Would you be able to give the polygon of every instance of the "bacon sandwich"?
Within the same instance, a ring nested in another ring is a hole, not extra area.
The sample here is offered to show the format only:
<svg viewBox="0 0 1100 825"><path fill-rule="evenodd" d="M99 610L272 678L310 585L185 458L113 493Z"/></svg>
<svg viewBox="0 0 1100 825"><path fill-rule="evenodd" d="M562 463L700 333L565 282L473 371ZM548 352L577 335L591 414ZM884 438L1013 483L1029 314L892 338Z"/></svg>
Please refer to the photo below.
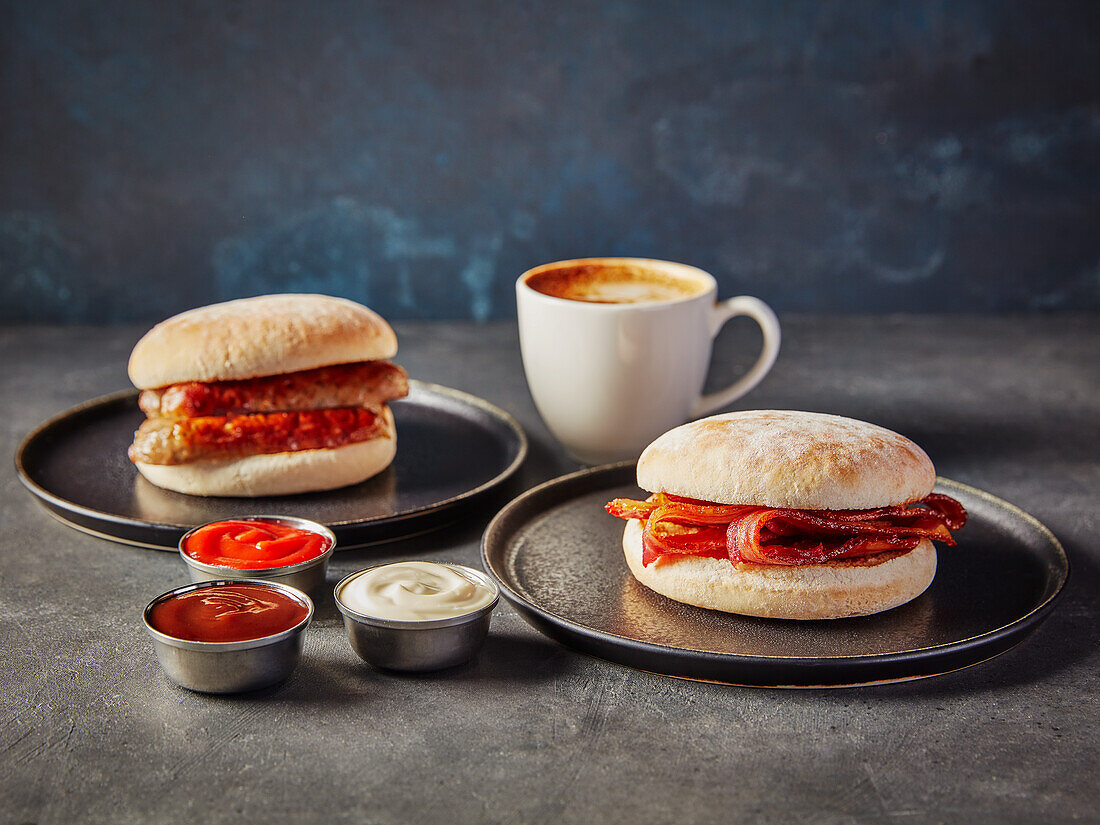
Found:
<svg viewBox="0 0 1100 825"><path fill-rule="evenodd" d="M685 424L658 437L640 456L637 471L638 485L654 494L644 500L616 499L606 506L611 514L627 520L622 545L631 574L650 589L680 602L737 614L784 619L827 619L872 614L904 604L922 594L936 575L937 555L932 540L955 546L950 530L960 529L968 518L964 507L952 497L933 493L936 474L928 455L909 439L876 425L842 417L808 412L764 410L727 413Z"/></svg>
<svg viewBox="0 0 1100 825"><path fill-rule="evenodd" d="M360 482L387 468L397 451L394 421L387 403L408 394L407 373L389 361L397 352L397 338L388 323L370 309L349 300L321 295L279 294L231 301L187 311L158 324L137 343L129 362L129 377L142 392L138 402L147 417L136 433L128 455L144 478L157 486L184 493L209 496L268 496L332 489Z"/></svg>

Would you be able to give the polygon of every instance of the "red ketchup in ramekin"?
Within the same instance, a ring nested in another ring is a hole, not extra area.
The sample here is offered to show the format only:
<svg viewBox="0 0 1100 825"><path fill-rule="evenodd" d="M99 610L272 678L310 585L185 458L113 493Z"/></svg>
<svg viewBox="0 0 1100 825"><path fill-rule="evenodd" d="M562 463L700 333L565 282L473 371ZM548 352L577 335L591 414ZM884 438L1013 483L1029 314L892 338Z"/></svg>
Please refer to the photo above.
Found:
<svg viewBox="0 0 1100 825"><path fill-rule="evenodd" d="M222 583L208 585L172 595L153 605L148 613L148 624L162 634L187 641L208 642L239 642L272 636L294 628L306 619L310 611L307 604L277 588L255 583Z"/></svg>
<svg viewBox="0 0 1100 825"><path fill-rule="evenodd" d="M331 540L323 534L282 523L258 520L228 520L211 523L189 533L182 542L181 550L188 557L204 564L247 570L262 570L298 565L320 557L332 546Z"/></svg>

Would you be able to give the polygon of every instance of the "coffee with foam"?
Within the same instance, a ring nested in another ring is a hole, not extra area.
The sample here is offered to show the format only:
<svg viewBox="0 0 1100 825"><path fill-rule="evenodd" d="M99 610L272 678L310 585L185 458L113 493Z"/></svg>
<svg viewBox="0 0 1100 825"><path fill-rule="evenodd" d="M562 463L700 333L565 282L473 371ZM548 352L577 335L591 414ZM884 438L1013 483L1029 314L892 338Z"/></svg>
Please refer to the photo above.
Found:
<svg viewBox="0 0 1100 825"><path fill-rule="evenodd" d="M759 382L775 362L780 338L779 323L769 308L755 297L741 296L718 302L716 280L703 270L680 263L640 258L588 258L545 263L522 274L516 281L517 314L522 358L532 397L549 430L576 460L593 465L633 458L660 433L733 402ZM722 391L703 393L715 335L727 320L743 314L760 323L765 345L750 371Z"/></svg>
<svg viewBox="0 0 1100 825"><path fill-rule="evenodd" d="M531 289L551 297L582 302L606 304L630 304L673 301L689 298L707 291L709 285L705 280L677 276L661 270L644 266L604 263L581 263L576 265L536 272L525 281Z"/></svg>

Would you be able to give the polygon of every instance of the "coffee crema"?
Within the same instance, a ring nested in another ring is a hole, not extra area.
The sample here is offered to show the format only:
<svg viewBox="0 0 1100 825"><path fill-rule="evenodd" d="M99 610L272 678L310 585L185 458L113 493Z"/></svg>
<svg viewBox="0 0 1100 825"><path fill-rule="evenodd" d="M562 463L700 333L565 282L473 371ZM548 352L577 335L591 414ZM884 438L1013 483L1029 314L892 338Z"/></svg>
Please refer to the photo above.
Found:
<svg viewBox="0 0 1100 825"><path fill-rule="evenodd" d="M675 276L652 268L609 264L579 264L538 272L527 278L526 285L537 292L560 299L603 304L629 304L672 301L691 297L705 292L709 285L701 279Z"/></svg>

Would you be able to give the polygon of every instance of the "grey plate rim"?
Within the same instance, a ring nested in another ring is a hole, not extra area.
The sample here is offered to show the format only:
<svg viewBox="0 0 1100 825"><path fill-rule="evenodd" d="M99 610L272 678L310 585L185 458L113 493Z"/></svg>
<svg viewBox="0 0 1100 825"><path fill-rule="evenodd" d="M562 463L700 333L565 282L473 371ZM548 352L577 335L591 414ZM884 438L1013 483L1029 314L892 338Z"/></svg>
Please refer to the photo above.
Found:
<svg viewBox="0 0 1100 825"><path fill-rule="evenodd" d="M577 622L532 601L513 587L507 575L496 563L506 550L510 536L519 528L509 529L509 522L518 518L517 513L544 497L554 506L596 489L613 487L635 484L633 460L586 468L544 482L517 496L496 515L484 531L481 544L482 564L501 589L501 593L536 629L586 653L644 671L693 680L758 687L829 688L893 683L941 675L989 660L1018 644L1047 616L1064 589L1070 573L1069 560L1060 542L1044 524L1022 509L979 488L937 476L937 488L962 492L1006 511L1042 536L1056 561L1059 574L1050 594L1026 613L998 628L942 644L889 653L816 657L752 655L700 651L626 637ZM877 678L816 682L810 676L823 666L856 671L881 666L932 664L938 660L941 666ZM739 680L691 674L692 660L731 673L741 665L773 672L780 678ZM638 664L635 655L653 653L666 667ZM689 666L685 669L667 666L669 657Z"/></svg>
<svg viewBox="0 0 1100 825"><path fill-rule="evenodd" d="M53 493L35 481L26 467L25 454L49 431L93 410L137 398L139 390L126 389L87 400L54 415L37 425L22 439L15 455L15 466L20 482L45 508L49 515L59 522L82 533L117 543L149 549L175 551L178 547L125 538L75 522L65 517L62 512L76 514L106 524L177 529L189 529L195 525L179 522L159 521L155 522L125 517L72 502ZM515 474L526 458L529 448L529 441L523 428L513 416L484 399L466 392L434 383L410 379L410 390L443 396L459 404L474 408L500 421L516 439L516 453L511 462L492 478L475 487L443 500L396 514L379 516L358 520L353 519L325 522L329 528L368 528L373 525L388 526L421 519L446 510L475 498L503 483ZM346 550L396 541L436 529L437 525L424 530L406 533L373 541L350 544L338 542L337 550Z"/></svg>

